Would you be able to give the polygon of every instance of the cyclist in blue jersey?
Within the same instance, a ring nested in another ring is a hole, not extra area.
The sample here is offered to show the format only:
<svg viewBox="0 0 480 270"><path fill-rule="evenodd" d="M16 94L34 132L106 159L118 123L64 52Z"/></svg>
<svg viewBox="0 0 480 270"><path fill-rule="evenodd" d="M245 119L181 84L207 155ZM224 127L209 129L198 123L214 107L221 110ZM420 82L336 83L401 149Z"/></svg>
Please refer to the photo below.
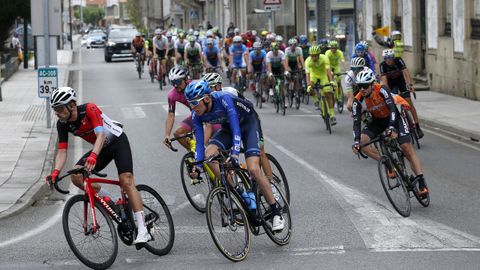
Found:
<svg viewBox="0 0 480 270"><path fill-rule="evenodd" d="M233 39L233 43L230 47L230 53L229 57L230 69L239 68L241 72L242 77L245 78L246 76L246 69L248 61L248 51L246 47L242 42L243 41L241 37L236 35ZM232 82L236 82L236 80L237 72L233 72ZM237 89L240 90L242 89Z"/></svg>
<svg viewBox="0 0 480 270"><path fill-rule="evenodd" d="M375 67L375 63L374 61L367 52L367 50L366 46L362 43L358 43L355 47L355 52L353 53L351 58L360 57L364 58L366 63L366 66L370 68L374 73L374 74L378 74L378 73Z"/></svg>
<svg viewBox="0 0 480 270"><path fill-rule="evenodd" d="M221 65L221 60L220 51L218 47L214 44L214 40L212 38L208 38L205 43L206 45L203 49L202 56L203 58L204 68L208 74L209 73L214 71L218 68L220 68L224 65Z"/></svg>
<svg viewBox="0 0 480 270"><path fill-rule="evenodd" d="M273 222L272 231L281 231L284 227L284 222L279 208L273 194L271 186L266 176L262 173L260 168L259 123L252 103L247 100L236 97L228 93L220 91L211 93L208 83L201 81L193 81L187 87L185 95L192 109L192 119L194 127L196 141L204 141L203 123L221 124L222 128L211 138L205 151L205 146L201 143L196 145L195 158L196 161L203 160L205 155L210 156L218 154L220 149L225 150L231 149L231 154L227 161L236 166L240 165L238 159L239 158L240 148L242 142L245 149L245 156L248 170L257 182L266 200L270 205L273 215ZM218 164L213 163L209 164L216 174L218 178L220 175ZM198 177L197 168L193 167L191 171L190 176L194 178ZM244 191L238 190L241 187L235 187L242 195ZM252 192L249 198L254 199L254 195Z"/></svg>
<svg viewBox="0 0 480 270"><path fill-rule="evenodd" d="M267 53L263 50L260 42L255 42L253 45L253 50L250 52L249 57L248 70L250 78L250 88L253 92L254 87L253 80L256 73L262 73L260 76L260 83L263 89L266 89L266 61L265 61ZM263 99L263 92L262 95L262 101Z"/></svg>

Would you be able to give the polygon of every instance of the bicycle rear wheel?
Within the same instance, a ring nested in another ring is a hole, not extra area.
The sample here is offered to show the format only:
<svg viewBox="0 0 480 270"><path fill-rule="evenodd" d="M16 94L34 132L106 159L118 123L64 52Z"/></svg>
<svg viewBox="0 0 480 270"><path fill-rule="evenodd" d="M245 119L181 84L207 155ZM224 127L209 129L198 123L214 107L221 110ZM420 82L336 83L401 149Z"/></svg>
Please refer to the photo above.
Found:
<svg viewBox="0 0 480 270"><path fill-rule="evenodd" d="M281 107L282 111L282 115L285 116L286 110L286 100L285 100L286 98L282 90L282 93L280 95L280 100L281 100L280 105L282 108Z"/></svg>
<svg viewBox="0 0 480 270"><path fill-rule="evenodd" d="M284 194L288 202L289 204L290 202L290 192L288 183L287 178L282 167L275 157L269 153L266 153L266 155L271 164L273 174L273 178L272 180Z"/></svg>
<svg viewBox="0 0 480 270"><path fill-rule="evenodd" d="M114 225L110 217L101 205L95 200L97 229L95 233L93 230L93 217L90 210L89 200L85 195L79 194L70 198L65 205L62 217L63 230L68 244L77 258L88 267L96 269L108 269L114 262L118 252L118 239Z"/></svg>
<svg viewBox="0 0 480 270"><path fill-rule="evenodd" d="M321 96L321 101L322 105L321 106L320 105L321 109L320 111L324 121L326 128L330 135L332 133L330 121L330 116L328 112L328 105L326 101L326 97L325 96ZM320 94L320 91L319 92Z"/></svg>
<svg viewBox="0 0 480 270"><path fill-rule="evenodd" d="M153 239L145 245L146 249L153 254L161 256L169 253L173 246L175 235L173 220L169 210L166 204L160 195L152 188L146 185L137 185L137 189L142 199L144 208L145 218L145 224Z"/></svg>
<svg viewBox="0 0 480 270"><path fill-rule="evenodd" d="M276 199L277 205L280 209L285 226L283 230L274 232L272 229L273 215L269 204L261 193L259 188L257 188L257 207L262 224L263 228L270 239L276 244L280 246L283 246L289 243L292 235L292 224L290 212L290 208L286 198L282 190L274 183L272 183L272 189L275 189L277 195L275 199Z"/></svg>
<svg viewBox="0 0 480 270"><path fill-rule="evenodd" d="M241 204L235 196L231 192L229 199L227 196L227 192L225 187L217 187L210 192L207 201L207 210L206 217L209 231L215 244L221 253L228 259L232 261L237 262L244 260L248 254L251 242L248 218Z"/></svg>
<svg viewBox="0 0 480 270"><path fill-rule="evenodd" d="M205 214L206 208L206 199L209 193L210 189L209 184L205 181L208 181L208 177L206 174L202 175L204 179L191 179L189 175L188 161L193 162L194 160L194 154L190 152L185 154L182 158L180 167L180 171L182 186L187 197L191 205L198 211Z"/></svg>
<svg viewBox="0 0 480 270"><path fill-rule="evenodd" d="M339 84L338 88L337 99L337 110L339 113L343 113L344 107L344 102L345 98L343 92L343 90L340 84Z"/></svg>
<svg viewBox="0 0 480 270"><path fill-rule="evenodd" d="M400 174L394 166L389 164L392 163L387 156L382 156L378 163L378 171L380 178L382 186L388 199L394 208L401 216L406 217L410 215L411 210L411 206L409 193ZM390 179L389 175L389 170L395 173L395 177Z"/></svg>

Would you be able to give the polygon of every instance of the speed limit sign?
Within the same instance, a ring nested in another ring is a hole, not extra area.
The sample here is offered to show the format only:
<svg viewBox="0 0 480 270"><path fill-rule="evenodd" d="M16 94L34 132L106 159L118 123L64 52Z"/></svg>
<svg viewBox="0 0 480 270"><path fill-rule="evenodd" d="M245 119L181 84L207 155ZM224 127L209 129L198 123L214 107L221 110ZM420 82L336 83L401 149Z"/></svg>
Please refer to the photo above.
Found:
<svg viewBox="0 0 480 270"><path fill-rule="evenodd" d="M49 98L51 97L51 93L58 88L58 69L56 68L39 68L38 71L38 96L41 98Z"/></svg>

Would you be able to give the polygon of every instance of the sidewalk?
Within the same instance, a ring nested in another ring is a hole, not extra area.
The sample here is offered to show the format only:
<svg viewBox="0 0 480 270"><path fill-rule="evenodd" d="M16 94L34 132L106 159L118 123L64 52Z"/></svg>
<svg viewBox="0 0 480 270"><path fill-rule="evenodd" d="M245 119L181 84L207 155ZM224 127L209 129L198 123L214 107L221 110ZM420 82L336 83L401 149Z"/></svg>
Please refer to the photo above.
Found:
<svg viewBox="0 0 480 270"><path fill-rule="evenodd" d="M420 119L420 123L423 123L433 127L437 128L466 137L473 141L480 141L480 101L476 101L430 91L419 91L417 94L417 99L413 101Z"/></svg>
<svg viewBox="0 0 480 270"><path fill-rule="evenodd" d="M44 165L51 163L54 139L54 128L48 129L46 125L46 109L45 100L37 97L38 90L37 71L32 68L26 70L21 68L7 81L3 82L2 87L3 100L0 105L0 218L8 216L32 204L37 198L43 194L46 188L43 178L49 172L43 172ZM68 83L68 65L72 63L73 51L65 50L57 53L59 76L58 82L60 87Z"/></svg>

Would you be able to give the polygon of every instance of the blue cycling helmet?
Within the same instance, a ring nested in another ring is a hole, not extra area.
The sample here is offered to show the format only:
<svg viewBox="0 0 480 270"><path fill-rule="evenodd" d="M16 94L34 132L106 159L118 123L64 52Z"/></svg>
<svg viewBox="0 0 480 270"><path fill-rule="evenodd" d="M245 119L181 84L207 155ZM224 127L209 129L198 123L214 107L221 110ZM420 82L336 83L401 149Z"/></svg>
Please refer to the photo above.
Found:
<svg viewBox="0 0 480 270"><path fill-rule="evenodd" d="M366 49L365 45L361 43L357 43L355 47L355 51L356 53L361 52L365 52L366 50Z"/></svg>
<svg viewBox="0 0 480 270"><path fill-rule="evenodd" d="M208 83L202 80L194 80L188 84L184 93L188 101L190 101L201 98L202 97L206 94L210 94L210 89Z"/></svg>
<svg viewBox="0 0 480 270"><path fill-rule="evenodd" d="M327 38L324 38L320 39L320 40L319 44L325 47L328 46L329 40Z"/></svg>
<svg viewBox="0 0 480 270"><path fill-rule="evenodd" d="M301 35L299 38L299 43L302 44L306 44L308 43L308 39L306 35Z"/></svg>

